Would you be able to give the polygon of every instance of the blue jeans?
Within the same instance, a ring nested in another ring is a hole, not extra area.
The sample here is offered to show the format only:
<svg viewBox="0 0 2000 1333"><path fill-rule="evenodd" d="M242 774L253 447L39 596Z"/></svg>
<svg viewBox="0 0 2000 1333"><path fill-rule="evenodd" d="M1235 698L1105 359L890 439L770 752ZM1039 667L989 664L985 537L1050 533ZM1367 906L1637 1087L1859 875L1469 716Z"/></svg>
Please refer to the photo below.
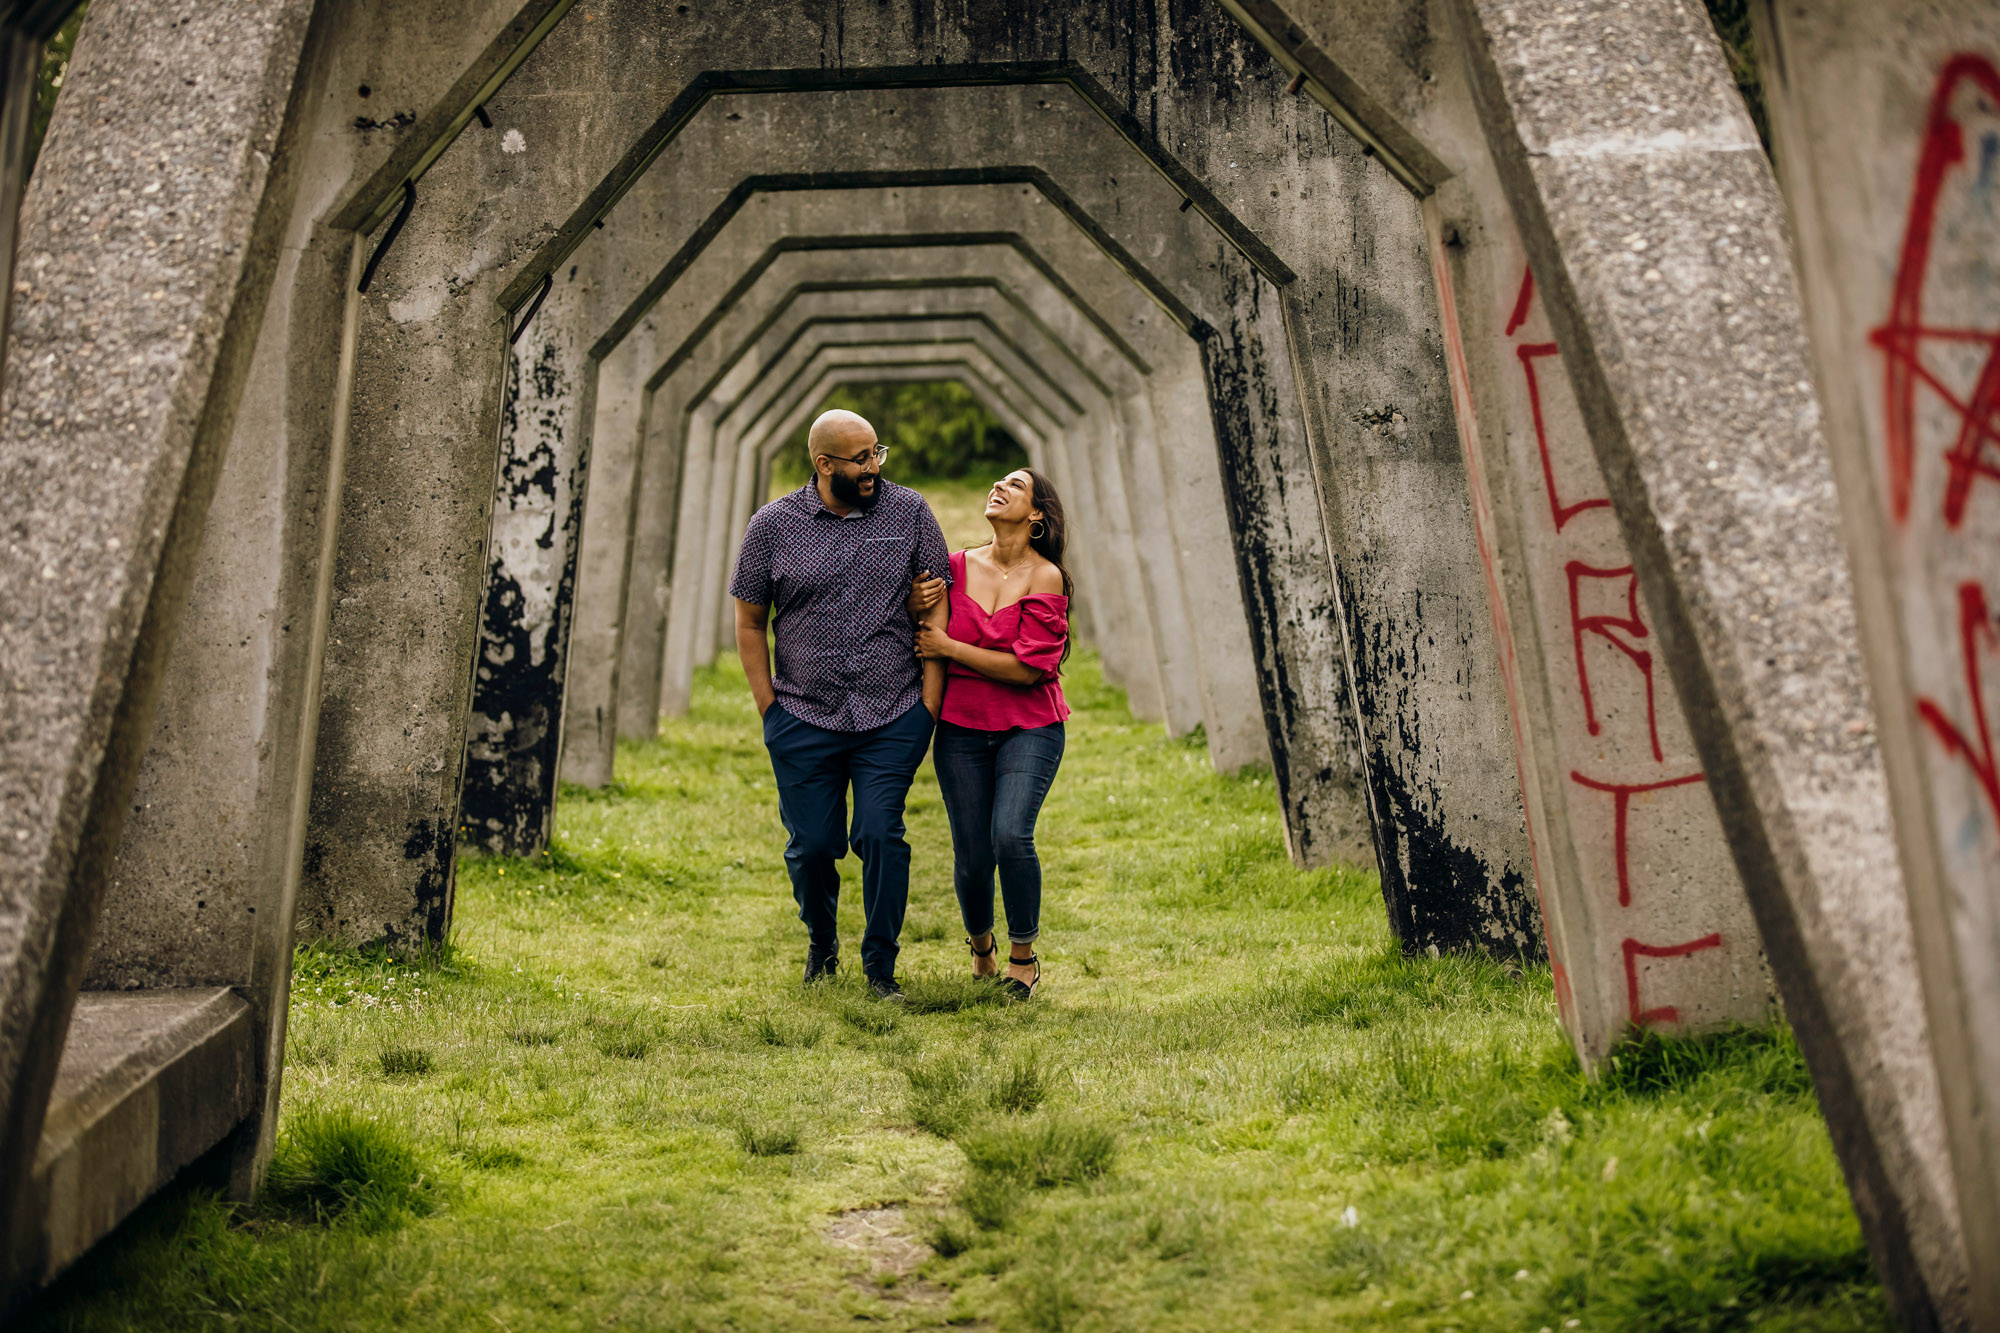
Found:
<svg viewBox="0 0 2000 1333"><path fill-rule="evenodd" d="M908 790L932 737L933 718L921 701L893 722L859 733L835 732L801 721L775 701L763 716L763 732L777 784L781 817L789 835L785 858L799 912L815 948L837 950L838 862L850 845L861 862L864 930L861 952L863 971L871 977L893 978L908 895L910 856L903 817ZM852 824L846 820L846 795L851 784L855 800Z"/></svg>
<svg viewBox="0 0 2000 1333"><path fill-rule="evenodd" d="M1039 811L1057 772L1066 742L1062 722L1037 728L984 731L939 723L932 757L952 831L954 846L954 880L964 927L975 938L993 930L994 875L997 868L1010 942L1029 943L1038 937L1042 876L1033 836Z"/></svg>

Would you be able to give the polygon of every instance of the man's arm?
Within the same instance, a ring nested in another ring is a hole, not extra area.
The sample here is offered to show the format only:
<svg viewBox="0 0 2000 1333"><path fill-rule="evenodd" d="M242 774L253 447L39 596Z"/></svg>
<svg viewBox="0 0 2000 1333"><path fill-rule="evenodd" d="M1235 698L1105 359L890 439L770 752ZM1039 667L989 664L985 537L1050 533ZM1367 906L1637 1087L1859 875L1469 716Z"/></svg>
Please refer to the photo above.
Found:
<svg viewBox="0 0 2000 1333"><path fill-rule="evenodd" d="M768 606L743 601L735 598L735 615L737 648L756 707L761 717L776 699L772 681L767 632Z"/></svg>
<svg viewBox="0 0 2000 1333"><path fill-rule="evenodd" d="M913 611L913 619L933 626L942 633L948 620L948 610L944 593L951 580L949 549L934 515L925 501L919 526L916 556L916 563L923 576L941 583L930 603L920 614ZM940 715L946 678L946 668L943 659L925 658L922 662L922 698L934 719Z"/></svg>

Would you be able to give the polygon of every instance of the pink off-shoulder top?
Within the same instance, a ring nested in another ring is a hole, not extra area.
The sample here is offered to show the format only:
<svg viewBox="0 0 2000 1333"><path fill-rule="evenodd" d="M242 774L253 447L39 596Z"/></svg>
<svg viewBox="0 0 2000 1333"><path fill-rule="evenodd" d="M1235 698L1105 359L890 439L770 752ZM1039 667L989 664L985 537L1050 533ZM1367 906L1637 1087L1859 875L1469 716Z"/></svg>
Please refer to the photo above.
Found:
<svg viewBox="0 0 2000 1333"><path fill-rule="evenodd" d="M956 662L947 662L947 683L940 719L962 727L987 731L1042 727L1065 720L1070 714L1056 675L1068 634L1068 598L1061 595L1031 594L989 616L966 592L965 554L961 552L949 556L952 575L947 632L952 639L980 648L1012 654L1024 664L1041 669L1042 679L1031 685L1016 685L990 679Z"/></svg>

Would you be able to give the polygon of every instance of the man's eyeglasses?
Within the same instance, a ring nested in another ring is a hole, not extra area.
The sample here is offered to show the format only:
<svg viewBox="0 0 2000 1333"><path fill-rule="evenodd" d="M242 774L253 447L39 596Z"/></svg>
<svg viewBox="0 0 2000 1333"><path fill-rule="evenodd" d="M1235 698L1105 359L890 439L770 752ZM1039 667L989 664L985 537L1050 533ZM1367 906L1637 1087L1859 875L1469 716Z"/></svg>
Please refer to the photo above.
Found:
<svg viewBox="0 0 2000 1333"><path fill-rule="evenodd" d="M849 463L858 467L865 467L871 460L879 465L885 463L890 451L888 446L878 445L854 457L827 456L835 461Z"/></svg>

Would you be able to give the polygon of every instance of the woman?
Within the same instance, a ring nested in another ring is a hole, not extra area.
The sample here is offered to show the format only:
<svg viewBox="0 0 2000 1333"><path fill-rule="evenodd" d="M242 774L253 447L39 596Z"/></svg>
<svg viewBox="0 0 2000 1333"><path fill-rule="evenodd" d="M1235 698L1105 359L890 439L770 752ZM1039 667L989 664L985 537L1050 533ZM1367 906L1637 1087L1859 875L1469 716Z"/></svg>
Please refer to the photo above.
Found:
<svg viewBox="0 0 2000 1333"><path fill-rule="evenodd" d="M950 556L952 583L947 596L938 579L914 587L910 607L919 620L914 647L919 658L946 662L946 687L932 753L952 831L955 854L955 885L976 976L996 976L993 899L997 868L1011 949L1003 987L1016 999L1030 999L1041 977L1034 946L1039 932L1041 872L1033 838L1038 813L1062 758L1067 710L1057 673L1069 650L1068 607L1073 585L1062 563L1066 536L1062 504L1045 476L1020 468L994 484L983 511L995 534L991 543Z"/></svg>

